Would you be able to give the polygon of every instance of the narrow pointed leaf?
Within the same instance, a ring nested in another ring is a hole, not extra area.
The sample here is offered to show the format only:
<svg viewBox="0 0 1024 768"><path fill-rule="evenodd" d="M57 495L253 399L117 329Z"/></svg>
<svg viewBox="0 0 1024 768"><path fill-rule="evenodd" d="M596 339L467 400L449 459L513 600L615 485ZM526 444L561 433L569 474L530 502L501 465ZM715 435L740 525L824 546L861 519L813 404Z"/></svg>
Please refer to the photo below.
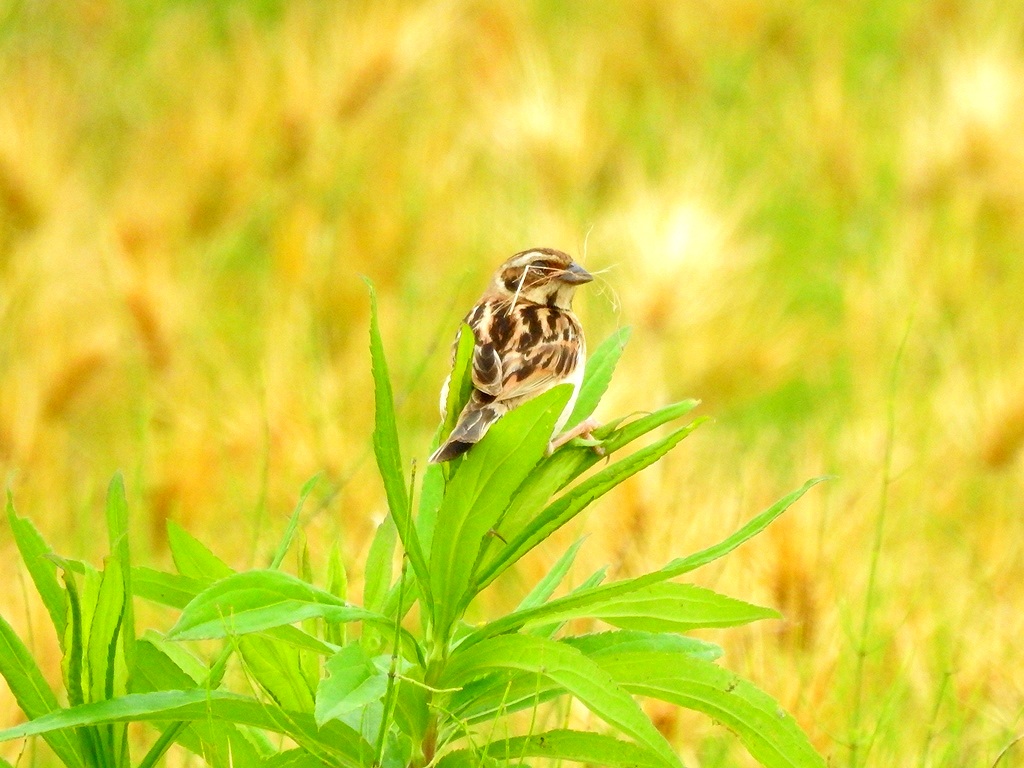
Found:
<svg viewBox="0 0 1024 768"><path fill-rule="evenodd" d="M57 700L28 649L4 618L0 615L0 671L23 713L32 721L59 709ZM82 768L84 761L79 749L79 744L73 733L65 730L46 734L45 740L64 765L70 768Z"/></svg>
<svg viewBox="0 0 1024 768"><path fill-rule="evenodd" d="M387 688L388 676L375 667L365 654L360 644L353 643L342 650L328 661L326 666L327 676L321 680L316 694L315 717L318 725L366 706L382 698Z"/></svg>
<svg viewBox="0 0 1024 768"><path fill-rule="evenodd" d="M594 633L567 638L563 642L579 649L591 658L605 654L619 654L633 652L652 652L686 654L710 662L717 660L724 654L722 648L716 644L688 636L670 633L650 632L634 630L619 630L615 631Z"/></svg>
<svg viewBox="0 0 1024 768"><path fill-rule="evenodd" d="M202 592L184 609L178 621L168 634L170 638L180 640L214 638L279 628L312 618L321 618L333 622L364 621L390 630L395 622L384 616L347 603L328 592L279 571L248 571L233 575L216 583ZM418 655L418 647L411 636L403 630L404 647Z"/></svg>
<svg viewBox="0 0 1024 768"><path fill-rule="evenodd" d="M500 550L479 575L473 590L478 592L538 544L543 541L594 501L628 478L660 459L694 430L703 420L698 420L686 426L678 429L666 437L607 467L568 491L549 505Z"/></svg>
<svg viewBox="0 0 1024 768"><path fill-rule="evenodd" d="M629 694L622 690L600 666L576 649L554 641L525 635L505 635L487 640L465 651L459 650L453 655L441 681L444 688L463 685L495 669L519 670L534 673L553 682L575 697L597 716L660 758L663 766L682 766L671 747Z"/></svg>
<svg viewBox="0 0 1024 768"><path fill-rule="evenodd" d="M430 568L435 606L435 627L442 638L455 619L464 600L472 572L485 538L514 491L542 457L556 421L570 394L569 386L559 386L507 413L468 454L448 486L446 495L438 512L437 529L431 554Z"/></svg>
<svg viewBox="0 0 1024 768"><path fill-rule="evenodd" d="M278 569L283 563L297 530L302 510L308 497L319 480L319 474L306 481L300 490L299 498L297 502L281 540L278 545L270 565L271 569Z"/></svg>
<svg viewBox="0 0 1024 768"><path fill-rule="evenodd" d="M471 375L472 360L475 344L475 338L471 327L464 322L459 329L455 346L453 364L448 383L448 387L444 410L445 413L440 438L445 439L453 431L462 410L469 400L473 387Z"/></svg>
<svg viewBox="0 0 1024 768"><path fill-rule="evenodd" d="M549 503L551 496L605 458L590 447L570 444L560 449L537 467L517 490L509 507L501 517L495 528L508 540L520 535L525 525L537 517L538 513ZM606 457L660 426L680 418L694 409L700 401L688 400L667 406L623 425L617 423L607 424L595 430L594 436L600 440Z"/></svg>
<svg viewBox="0 0 1024 768"><path fill-rule="evenodd" d="M372 748L353 729L335 720L318 729L311 715L286 711L266 702L222 691L195 689L183 691L162 691L125 696L53 712L26 723L0 731L0 742L74 728L118 722L175 721L222 721L255 727L287 735L303 746L308 746L344 765L356 768L369 764L372 759Z"/></svg>
<svg viewBox="0 0 1024 768"><path fill-rule="evenodd" d="M129 541L129 517L123 476L119 471L109 483L106 513L111 556L118 562L121 581L121 591L124 597L124 606L120 634L125 664L129 667L133 665L135 637L134 607L131 599L133 594L132 575Z"/></svg>
<svg viewBox="0 0 1024 768"><path fill-rule="evenodd" d="M7 516L15 541L26 567L50 617L62 648L63 646L67 619L66 595L57 578L57 567L49 557L52 551L32 522L26 518L19 517L15 511L12 495L8 491L7 502Z"/></svg>
<svg viewBox="0 0 1024 768"><path fill-rule="evenodd" d="M168 543L175 566L181 575L195 580L205 586L231 574L233 570L201 542L172 520L168 520L167 527Z"/></svg>
<svg viewBox="0 0 1024 768"><path fill-rule="evenodd" d="M484 748L484 754L509 765L515 765L523 758L544 758L555 761L561 760L617 768L660 768L666 763L662 758L639 745L602 734L569 730L556 730L527 736L516 737L500 741L492 742ZM443 759L440 766L446 765Z"/></svg>
<svg viewBox="0 0 1024 768"><path fill-rule="evenodd" d="M388 515L378 526L367 555L364 578L363 605L369 610L381 612L391 584L393 569L393 556L397 535L394 518Z"/></svg>
<svg viewBox="0 0 1024 768"><path fill-rule="evenodd" d="M393 394L385 355L380 333L376 294L372 285L367 281L371 303L370 334L371 365L374 384L375 408L375 426L373 434L373 445L378 468L384 486L390 512L411 564L422 589L421 594L428 605L432 603L426 557L416 527L412 525L409 499L401 456Z"/></svg>
<svg viewBox="0 0 1024 768"><path fill-rule="evenodd" d="M123 624L125 608L125 599L119 561L108 557L93 611L86 646L86 668L89 687L87 694L89 700L96 701L114 696L114 689L116 658L116 647Z"/></svg>
<svg viewBox="0 0 1024 768"><path fill-rule="evenodd" d="M585 539L581 538L569 547L558 560L548 573L520 603L516 610L528 608L545 603L551 596L565 577L572 565L579 550Z"/></svg>
<svg viewBox="0 0 1024 768"><path fill-rule="evenodd" d="M145 693L168 690L184 690L195 687L207 669L196 659L189 657L181 645L161 641L150 635L139 640L136 645L137 666L132 678L132 693ZM256 732L243 733L240 727L227 721L211 722L201 719L191 723L180 731L176 741L201 757L214 768L229 768L237 766L258 764L259 755L251 740L264 742L261 746L270 747L262 733ZM184 658L190 671L183 669L179 663Z"/></svg>
<svg viewBox="0 0 1024 768"><path fill-rule="evenodd" d="M607 389L616 365L631 334L631 328L625 327L616 330L590 354L586 363L585 375L573 410L566 424L566 428L570 428L580 423L593 413Z"/></svg>
<svg viewBox="0 0 1024 768"><path fill-rule="evenodd" d="M514 612L479 629L463 641L463 647L467 647L485 638L516 630L528 623L534 624L569 610L585 610L587 606L598 605L618 596L632 593L645 587L677 577L722 557L763 530L810 489L826 478L820 477L811 480L773 504L723 541L689 556L675 559L661 569L640 577L578 591L540 606Z"/></svg>
<svg viewBox="0 0 1024 768"><path fill-rule="evenodd" d="M597 618L619 628L656 632L685 632L699 628L736 626L767 618L778 618L779 614L774 610L753 605L689 584L663 582L640 588L627 594L615 595L604 602L577 609L571 607L562 612L543 617L542 621L566 621L578 618Z"/></svg>
<svg viewBox="0 0 1024 768"><path fill-rule="evenodd" d="M736 733L752 756L767 768L824 768L826 762L814 749L801 729L773 698L736 674L715 665L688 655L661 653L623 653L594 658L619 683L632 693L658 699L703 713L726 726Z"/></svg>

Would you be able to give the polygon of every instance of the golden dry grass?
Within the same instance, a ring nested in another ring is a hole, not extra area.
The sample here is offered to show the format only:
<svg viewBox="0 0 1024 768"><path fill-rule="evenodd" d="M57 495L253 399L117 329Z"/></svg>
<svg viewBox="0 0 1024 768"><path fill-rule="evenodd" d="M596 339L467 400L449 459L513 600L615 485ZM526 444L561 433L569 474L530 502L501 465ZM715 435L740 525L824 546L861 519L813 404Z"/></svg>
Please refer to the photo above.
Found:
<svg viewBox="0 0 1024 768"><path fill-rule="evenodd" d="M378 284L407 455L425 457L452 330L497 261L527 245L563 246L603 273L599 288L581 293L578 306L593 340L626 323L635 331L601 414L609 416L694 395L714 418L662 464L629 482L563 536L589 535L578 574L609 562L615 574L630 574L711 542L812 474L836 473L767 534L697 577L705 584L782 609L787 620L713 636L727 647L726 663L777 696L835 765L987 766L1024 727L1024 516L1024 267L1024 89L1024 9L1019 2L717 3L381 2L11 2L0 4L0 474L57 550L96 558L103 488L118 467L128 475L138 558L165 562L164 521L173 517L238 566L263 562L303 480L325 471L324 505L306 527L314 557L340 539L357 586L361 556L384 503L369 455L370 405L364 273ZM13 544L3 528L0 607L59 677L39 606L25 604ZM700 718L656 712L690 764L731 765L743 759L718 727ZM539 574L556 554L557 541L523 565L523 580ZM1020 745L1000 765L1024 760ZM0 712L16 714L5 690Z"/></svg>

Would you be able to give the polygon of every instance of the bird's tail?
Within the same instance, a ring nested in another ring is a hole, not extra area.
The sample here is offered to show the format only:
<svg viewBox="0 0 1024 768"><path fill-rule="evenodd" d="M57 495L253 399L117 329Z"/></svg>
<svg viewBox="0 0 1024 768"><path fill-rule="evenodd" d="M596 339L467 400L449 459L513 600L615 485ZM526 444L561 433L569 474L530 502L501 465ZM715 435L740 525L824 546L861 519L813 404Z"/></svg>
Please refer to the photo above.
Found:
<svg viewBox="0 0 1024 768"><path fill-rule="evenodd" d="M456 425L446 441L439 446L429 459L431 463L447 462L463 454L483 438L488 429L508 410L503 403L497 402L482 403L473 396L464 408L460 415Z"/></svg>

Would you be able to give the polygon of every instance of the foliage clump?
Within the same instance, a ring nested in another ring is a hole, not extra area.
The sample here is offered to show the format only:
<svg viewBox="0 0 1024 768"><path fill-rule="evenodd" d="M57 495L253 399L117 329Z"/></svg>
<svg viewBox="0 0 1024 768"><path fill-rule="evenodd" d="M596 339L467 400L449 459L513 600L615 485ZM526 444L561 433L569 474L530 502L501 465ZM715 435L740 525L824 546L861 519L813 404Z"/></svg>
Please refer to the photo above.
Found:
<svg viewBox="0 0 1024 768"><path fill-rule="evenodd" d="M127 723L150 721L160 732L137 765L153 766L174 743L201 756L209 765L277 768L395 766L497 766L556 760L616 766L682 766L676 752L640 707L640 696L703 712L733 730L753 757L769 768L825 765L800 729L769 695L717 664L720 648L685 634L693 629L742 625L777 613L675 579L732 551L765 528L817 481L807 482L719 543L639 577L606 583L603 569L556 598L582 542L573 544L511 612L472 626L464 622L465 611L483 590L597 498L674 449L701 421L678 424L697 404L687 400L636 418L615 420L595 432L609 461L590 473L604 459L584 443L570 444L548 457L544 448L570 393L561 386L511 412L468 454L449 465L428 465L414 506L415 483L403 470L392 393L374 303L370 334L377 421L372 441L390 509L368 553L362 606L350 600L343 566L335 550L325 586L315 586L307 556L297 576L280 570L313 482L307 483L270 568L236 573L182 529L172 525L169 538L177 572L163 572L131 564L123 483L118 475L110 486L107 519L112 551L102 569L54 556L29 520L18 517L8 499L8 517L20 552L53 622L63 653L63 680L68 707L61 707L25 645L0 617L0 669L29 721L0 733L0 740L39 735L68 768L131 766ZM590 416L607 387L629 332L620 330L593 353L569 426ZM603 724L601 731L542 727L538 713L575 698ZM136 597L181 611L167 634L150 630L137 637L132 605ZM671 431L620 459L619 450L669 423ZM466 382L470 348L464 343L457 354L453 382ZM569 621L601 621L608 629L582 635L568 632ZM242 662L244 692L225 673L234 655ZM466 386L451 386L448 414L458 414ZM209 658L190 641L221 640L222 644ZM392 573L392 554L401 541L402 570Z"/></svg>

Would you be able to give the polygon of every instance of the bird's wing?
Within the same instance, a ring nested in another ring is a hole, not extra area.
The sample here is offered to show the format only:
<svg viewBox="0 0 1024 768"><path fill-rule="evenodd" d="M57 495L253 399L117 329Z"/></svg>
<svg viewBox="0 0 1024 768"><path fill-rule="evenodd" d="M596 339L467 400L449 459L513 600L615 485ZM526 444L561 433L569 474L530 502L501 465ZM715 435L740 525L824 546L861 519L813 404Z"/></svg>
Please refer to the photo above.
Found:
<svg viewBox="0 0 1024 768"><path fill-rule="evenodd" d="M467 319L473 331L475 344L472 362L472 379L475 388L484 395L502 402L527 399L537 395L565 380L577 366L582 351L583 337L578 322L568 313L549 308L523 304L511 309L502 302L489 302L480 305Z"/></svg>
<svg viewBox="0 0 1024 768"><path fill-rule="evenodd" d="M514 352L505 356L502 361L504 373L501 390L495 397L500 401L529 398L540 394L556 385L565 381L577 365L579 353L579 343L577 339L555 342L547 342L535 345L522 352Z"/></svg>

